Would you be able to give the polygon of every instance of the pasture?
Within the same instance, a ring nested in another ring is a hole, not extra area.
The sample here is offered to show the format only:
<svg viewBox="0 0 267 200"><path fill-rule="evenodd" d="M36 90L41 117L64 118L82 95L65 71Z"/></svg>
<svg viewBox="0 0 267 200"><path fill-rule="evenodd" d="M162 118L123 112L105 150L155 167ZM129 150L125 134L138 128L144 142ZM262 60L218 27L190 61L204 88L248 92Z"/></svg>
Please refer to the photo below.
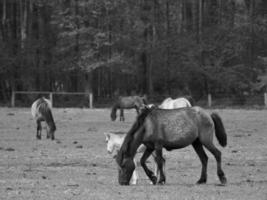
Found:
<svg viewBox="0 0 267 200"><path fill-rule="evenodd" d="M138 171L140 180L136 186L119 186L117 178L117 166L114 160L107 154L105 139L103 132L108 131L128 131L136 115L135 110L125 111L125 122L110 121L110 109L54 109L53 113L57 127L55 134L55 141L47 140L45 130L43 130L42 140L36 140L36 125L32 118L29 108L0 108L0 199L18 199L25 200L36 199L40 200L83 199L142 199L146 200L159 199L186 199L190 200L205 199L209 200L230 199L267 199L267 110L216 110L222 118L228 135L228 144L226 148L220 147L214 138L215 144L222 152L222 166L228 180L227 186L220 186L216 173L216 165L215 158L206 150L209 157L208 168L208 179L207 184L201 185L194 184L199 178L201 167L199 159L191 146L186 148L170 152L165 151L166 159L166 184L162 186L150 185L146 175L139 165ZM153 168L153 160L148 164Z"/></svg>

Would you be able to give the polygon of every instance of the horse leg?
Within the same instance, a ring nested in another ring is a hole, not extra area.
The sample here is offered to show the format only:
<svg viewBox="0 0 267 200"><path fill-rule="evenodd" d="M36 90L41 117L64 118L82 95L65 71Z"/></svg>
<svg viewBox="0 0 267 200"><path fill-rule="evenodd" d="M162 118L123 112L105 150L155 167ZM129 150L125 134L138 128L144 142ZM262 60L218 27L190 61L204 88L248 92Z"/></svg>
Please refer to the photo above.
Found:
<svg viewBox="0 0 267 200"><path fill-rule="evenodd" d="M124 111L121 107L120 112L120 121L124 121L125 120L124 115Z"/></svg>
<svg viewBox="0 0 267 200"><path fill-rule="evenodd" d="M156 162L156 153L157 152L153 151L152 155L154 159L155 163L154 168L154 174L157 178L159 174L159 169ZM163 170L164 174L166 174L165 165L165 160L166 160L164 156L162 156L164 160L163 165Z"/></svg>
<svg viewBox="0 0 267 200"><path fill-rule="evenodd" d="M55 138L55 133L53 131L51 134L51 140L54 140Z"/></svg>
<svg viewBox="0 0 267 200"><path fill-rule="evenodd" d="M131 181L130 181L132 185L136 185L137 183L138 175L136 167L135 169L131 178ZM135 157L134 160L135 165L137 168L137 163Z"/></svg>
<svg viewBox="0 0 267 200"><path fill-rule="evenodd" d="M153 150L152 155L153 157L155 162L154 169L154 174L157 178L159 174L159 170L157 166L156 159L156 152L154 151Z"/></svg>
<svg viewBox="0 0 267 200"><path fill-rule="evenodd" d="M220 180L221 184L225 185L227 182L227 180L221 166L221 152L215 147L213 143L204 143L204 145L214 156L216 160L217 164L217 174Z"/></svg>
<svg viewBox="0 0 267 200"><path fill-rule="evenodd" d="M195 140L192 144L193 147L200 159L202 166L201 176L199 180L198 179L197 184L201 184L206 183L207 179L207 168L208 158L203 148L203 146L201 142L200 142L199 139Z"/></svg>
<svg viewBox="0 0 267 200"><path fill-rule="evenodd" d="M37 120L37 132L36 137L37 139L41 139L41 133L42 129L41 122L40 120Z"/></svg>
<svg viewBox="0 0 267 200"><path fill-rule="evenodd" d="M162 155L162 148L156 150L156 154L155 161L156 161L158 170L160 174L160 177L158 181L158 184L164 184L166 180L166 179L163 168L164 168L165 162L165 160Z"/></svg>
<svg viewBox="0 0 267 200"><path fill-rule="evenodd" d="M48 140L51 136L49 125L46 123L46 130L47 134L47 138Z"/></svg>
<svg viewBox="0 0 267 200"><path fill-rule="evenodd" d="M147 167L146 162L146 161L153 151L153 149L147 148L146 149L141 158L140 163L144 170L146 174L152 182L155 185L157 181L157 178L149 168Z"/></svg>

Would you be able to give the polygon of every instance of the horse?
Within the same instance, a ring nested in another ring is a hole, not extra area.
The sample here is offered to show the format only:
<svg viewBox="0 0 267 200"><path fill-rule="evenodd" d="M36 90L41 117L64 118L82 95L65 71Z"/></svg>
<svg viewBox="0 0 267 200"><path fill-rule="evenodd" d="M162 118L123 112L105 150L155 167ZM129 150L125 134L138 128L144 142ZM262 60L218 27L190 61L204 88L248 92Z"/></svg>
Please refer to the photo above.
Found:
<svg viewBox="0 0 267 200"><path fill-rule="evenodd" d="M139 114L141 108L143 108L147 103L146 97L144 95L143 97L139 96L119 96L116 100L112 107L111 114L110 116L112 121L115 121L117 116L116 115L117 109L120 109L120 121L124 121L125 120L124 116L124 112L123 109L136 109L137 114Z"/></svg>
<svg viewBox="0 0 267 200"><path fill-rule="evenodd" d="M162 109L172 109L184 107L191 107L193 106L193 102L192 98L188 97L182 97L174 99L173 99L169 97L170 98L166 98L158 107Z"/></svg>
<svg viewBox="0 0 267 200"><path fill-rule="evenodd" d="M104 132L105 138L105 140L107 144L107 152L112 155L113 158L116 158L118 152L125 138L126 134L125 132ZM136 185L137 184L138 176L137 170L135 169L131 178L130 182L132 185ZM144 145L140 145L138 149L137 148L137 153L142 153L144 152L146 148ZM159 172L156 164L155 166L155 170L154 173L156 177ZM137 163L136 158L133 158L134 163L137 168ZM152 155L154 158L155 160L155 155L153 152Z"/></svg>
<svg viewBox="0 0 267 200"><path fill-rule="evenodd" d="M185 107L187 108L172 109L144 108L128 132L118 153L116 159L118 166L118 180L120 185L128 185L130 178L135 167L133 160L133 158L140 144L144 144L146 149L141 158L140 163L148 177L149 177L153 184L165 184L166 179L163 167L165 160L162 155L162 149L164 148L168 151L183 148L187 146L192 145L202 164L201 175L196 184L204 184L207 180L207 169L208 157L204 150L203 146L211 152L216 159L217 167L217 174L222 185L226 184L227 180L221 166L221 153L212 142L214 133L220 145L224 148L227 144L227 136L221 117L216 112L208 113L203 109L199 107ZM156 177L150 169L149 170L145 162L154 150L156 154L156 160L159 171L159 177Z"/></svg>
<svg viewBox="0 0 267 200"><path fill-rule="evenodd" d="M47 99L43 97L42 97L33 102L33 103L31 107L31 112L33 117L37 124L37 132L36 137L37 139L41 139L42 126L40 122L45 121L48 127L47 134L47 139L51 138L53 141L55 138L54 133L56 130L56 126L53 118L52 111L52 107L51 102Z"/></svg>

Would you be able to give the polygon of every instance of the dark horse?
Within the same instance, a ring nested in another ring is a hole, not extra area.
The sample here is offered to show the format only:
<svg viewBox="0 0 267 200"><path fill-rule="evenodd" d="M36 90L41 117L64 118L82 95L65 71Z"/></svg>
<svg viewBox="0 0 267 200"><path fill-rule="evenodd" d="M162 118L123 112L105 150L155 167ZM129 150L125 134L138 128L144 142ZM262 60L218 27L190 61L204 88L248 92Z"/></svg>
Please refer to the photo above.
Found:
<svg viewBox="0 0 267 200"><path fill-rule="evenodd" d="M169 151L175 149L183 148L191 144L199 157L202 165L202 169L200 179L196 182L199 184L206 183L207 179L207 166L208 158L204 150L203 146L211 152L215 156L217 163L217 174L222 184L226 184L227 180L221 166L221 152L213 145L213 138L214 132L221 146L225 147L227 143L227 136L220 116L216 113L209 114L200 107L186 107L188 108L172 109L173 110L150 108L145 108L140 114L130 130L127 134L120 150L118 153L116 160L119 166L119 176L118 180L121 185L128 185L134 169L135 167L133 160L135 153L140 144L144 144L147 148L141 158L140 162L146 174L154 184L165 184L165 175L163 169L165 161L162 155L162 149L164 148ZM149 170L145 162L154 150L156 153L156 159L159 171L159 177L156 177L150 169Z"/></svg>
<svg viewBox="0 0 267 200"><path fill-rule="evenodd" d="M144 107L147 103L146 97L144 95L143 97L139 96L121 96L119 97L118 97L112 107L111 114L110 116L112 121L115 121L117 116L116 115L117 109L120 109L120 121L124 121L125 120L124 116L124 112L123 109L136 109L137 113L139 114L140 109Z"/></svg>
<svg viewBox="0 0 267 200"><path fill-rule="evenodd" d="M36 120L37 124L37 136L36 134L37 139L41 139L41 133L42 129L41 122L44 121L45 121L48 127L47 134L47 138L51 138L53 141L55 138L54 133L56 129L56 126L53 118L52 111L52 107L51 102L43 97L42 97L38 99L32 104L31 111L33 118Z"/></svg>

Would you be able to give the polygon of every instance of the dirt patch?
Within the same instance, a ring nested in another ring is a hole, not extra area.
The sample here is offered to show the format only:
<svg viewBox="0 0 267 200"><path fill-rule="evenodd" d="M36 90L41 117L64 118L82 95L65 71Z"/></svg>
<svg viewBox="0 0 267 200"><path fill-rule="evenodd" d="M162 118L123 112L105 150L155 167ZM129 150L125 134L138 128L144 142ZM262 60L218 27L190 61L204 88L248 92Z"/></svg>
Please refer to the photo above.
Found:
<svg viewBox="0 0 267 200"><path fill-rule="evenodd" d="M110 109L53 109L54 115L57 126L57 130L55 134L56 140L52 141L45 138L46 134L43 130L43 140L35 140L36 123L31 119L30 109L22 109L0 108L1 129L0 152L0 197L5 199L20 199L24 200L33 199L43 200L78 199L154 199L186 199L190 200L203 199L241 199L258 199L267 200L267 139L266 135L267 125L267 112L263 110L215 110L221 115L227 131L229 144L226 148L221 148L214 138L215 145L222 151L222 166L228 179L228 184L222 187L219 183L216 173L216 166L214 157L207 152L209 158L208 169L208 182L204 185L195 185L200 175L201 167L200 162L194 150L190 147L170 152L165 152L166 158L166 185L160 186L152 186L140 166L138 168L139 178L138 185L125 187L119 185L117 178L118 174L116 163L106 151L104 132L110 131L125 132L130 128L136 115L135 111L125 111L126 122L110 122ZM153 167L155 161L151 160L148 166Z"/></svg>

